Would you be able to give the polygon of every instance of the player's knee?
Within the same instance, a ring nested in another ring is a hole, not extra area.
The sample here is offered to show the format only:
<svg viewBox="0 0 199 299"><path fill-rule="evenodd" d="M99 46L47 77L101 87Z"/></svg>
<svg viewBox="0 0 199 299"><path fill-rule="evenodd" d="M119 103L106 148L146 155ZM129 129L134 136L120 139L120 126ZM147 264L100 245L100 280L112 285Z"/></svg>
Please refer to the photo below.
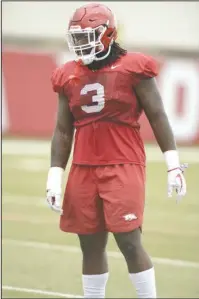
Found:
<svg viewBox="0 0 199 299"><path fill-rule="evenodd" d="M93 236L89 235L91 236L79 236L81 249L84 256L85 257L90 257L95 255L98 256L102 254L104 254L106 247L106 238L102 238L101 236Z"/></svg>
<svg viewBox="0 0 199 299"><path fill-rule="evenodd" d="M142 247L141 248L141 244L138 244L128 240L121 242L120 247L120 249L126 259L134 259L138 256L139 252Z"/></svg>
<svg viewBox="0 0 199 299"><path fill-rule="evenodd" d="M105 253L105 248L101 246L99 247L98 248L95 244L91 243L87 243L82 246L81 245L82 253L85 259L87 258L89 259L93 258L91 259L97 259L103 257Z"/></svg>
<svg viewBox="0 0 199 299"><path fill-rule="evenodd" d="M118 237L117 235L116 240L118 245L122 253L127 260L132 259L136 259L138 255L142 249L142 245L139 238L134 238L130 235L122 235L122 234Z"/></svg>

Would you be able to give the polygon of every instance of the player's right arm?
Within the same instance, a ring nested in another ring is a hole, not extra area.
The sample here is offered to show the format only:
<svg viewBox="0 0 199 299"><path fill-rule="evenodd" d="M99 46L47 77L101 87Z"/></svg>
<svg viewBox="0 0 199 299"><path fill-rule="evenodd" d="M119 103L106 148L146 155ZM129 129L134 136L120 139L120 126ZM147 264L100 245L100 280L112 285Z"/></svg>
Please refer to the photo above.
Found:
<svg viewBox="0 0 199 299"><path fill-rule="evenodd" d="M48 173L47 184L46 188L47 192L47 201L52 210L57 212L62 213L60 202L61 202L62 180L63 174L65 169L71 152L74 130L73 121L73 117L69 107L69 105L67 97L64 93L62 84L60 84L60 74L56 72L52 78L53 88L58 94L58 104L56 124L55 127L51 143L51 166Z"/></svg>
<svg viewBox="0 0 199 299"><path fill-rule="evenodd" d="M58 167L64 170L67 164L70 155L72 144L74 130L72 113L70 111L67 98L63 93L59 93L58 98L59 98L58 103L57 118L53 136L52 138L51 147L51 168L54 167Z"/></svg>

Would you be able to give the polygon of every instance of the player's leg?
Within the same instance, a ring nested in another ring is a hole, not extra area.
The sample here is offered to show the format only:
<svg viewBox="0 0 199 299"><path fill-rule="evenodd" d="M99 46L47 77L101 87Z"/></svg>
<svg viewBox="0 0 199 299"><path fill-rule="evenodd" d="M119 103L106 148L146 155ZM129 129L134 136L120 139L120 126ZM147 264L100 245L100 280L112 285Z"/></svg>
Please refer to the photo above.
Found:
<svg viewBox="0 0 199 299"><path fill-rule="evenodd" d="M107 234L105 231L102 200L98 196L96 184L94 176L94 167L72 165L69 175L64 197L63 206L63 214L60 220L60 228L64 231L78 234L83 255L83 269L82 278L84 294L84 298L104 298L105 294L105 288L108 277L108 269L105 251L107 240Z"/></svg>
<svg viewBox="0 0 199 299"><path fill-rule="evenodd" d="M156 291L155 278L153 266L149 256L144 249L141 242L141 228L143 220L145 193L145 168L140 166L127 164L128 165L118 165L107 167L103 178L107 183L102 184L100 191L100 195L103 199L104 203L104 211L107 230L113 232L117 243L126 260L131 280L135 286L139 298L156 298ZM107 181L105 179L107 175Z"/></svg>
<svg viewBox="0 0 199 299"><path fill-rule="evenodd" d="M156 290L155 275L153 265L149 256L143 247L141 240L141 232L140 227L130 232L114 233L114 236L119 248L124 256L126 261L130 277L131 280L136 289L137 294L138 298L156 298Z"/></svg>
<svg viewBox="0 0 199 299"><path fill-rule="evenodd" d="M84 292L84 298L105 298L105 291L106 285L108 278L108 266L106 252L106 247L108 235L106 231L93 234L85 235L79 235L80 245L82 250L83 258L82 271L83 275L82 276L82 280Z"/></svg>

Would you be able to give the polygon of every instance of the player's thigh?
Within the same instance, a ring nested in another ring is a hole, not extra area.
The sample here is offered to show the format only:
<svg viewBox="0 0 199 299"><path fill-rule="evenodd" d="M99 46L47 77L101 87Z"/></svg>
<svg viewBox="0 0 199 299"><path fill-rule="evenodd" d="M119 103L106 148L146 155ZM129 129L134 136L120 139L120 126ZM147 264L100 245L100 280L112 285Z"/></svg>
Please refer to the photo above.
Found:
<svg viewBox="0 0 199 299"><path fill-rule="evenodd" d="M104 213L106 226L108 231L119 233L120 232L129 232L138 228L142 226L143 220L144 207L145 197L145 167L139 165L131 164L125 164L123 165L118 165L112 166L113 175L111 184L105 181L100 195L103 199L104 207Z"/></svg>
<svg viewBox="0 0 199 299"><path fill-rule="evenodd" d="M104 221L102 216L103 212L102 202L99 198L93 174L93 168L88 166L72 165L69 175L64 195L63 204L63 214L60 221L60 228L64 231L76 233L85 234L94 233L102 230Z"/></svg>

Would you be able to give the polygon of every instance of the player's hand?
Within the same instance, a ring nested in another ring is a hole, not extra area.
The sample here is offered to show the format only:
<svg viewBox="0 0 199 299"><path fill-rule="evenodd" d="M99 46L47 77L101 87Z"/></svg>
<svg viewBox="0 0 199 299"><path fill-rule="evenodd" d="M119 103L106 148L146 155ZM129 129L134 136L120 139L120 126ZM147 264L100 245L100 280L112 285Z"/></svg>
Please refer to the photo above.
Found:
<svg viewBox="0 0 199 299"><path fill-rule="evenodd" d="M56 212L62 214L61 201L61 190L59 191L58 189L57 191L49 189L48 191L47 189L47 194L46 196L47 202L50 208Z"/></svg>
<svg viewBox="0 0 199 299"><path fill-rule="evenodd" d="M183 172L184 174L184 169L188 167L188 165L186 164L184 164L179 167L172 169L168 170L168 197L172 197L173 192L174 190L177 194L176 202L177 200L177 202L181 200L184 195L185 197L186 193L186 182Z"/></svg>
<svg viewBox="0 0 199 299"><path fill-rule="evenodd" d="M46 199L49 206L52 210L60 214L62 214L61 202L62 184L62 178L64 170L62 168L58 167L52 167L49 169L48 176L46 190Z"/></svg>

